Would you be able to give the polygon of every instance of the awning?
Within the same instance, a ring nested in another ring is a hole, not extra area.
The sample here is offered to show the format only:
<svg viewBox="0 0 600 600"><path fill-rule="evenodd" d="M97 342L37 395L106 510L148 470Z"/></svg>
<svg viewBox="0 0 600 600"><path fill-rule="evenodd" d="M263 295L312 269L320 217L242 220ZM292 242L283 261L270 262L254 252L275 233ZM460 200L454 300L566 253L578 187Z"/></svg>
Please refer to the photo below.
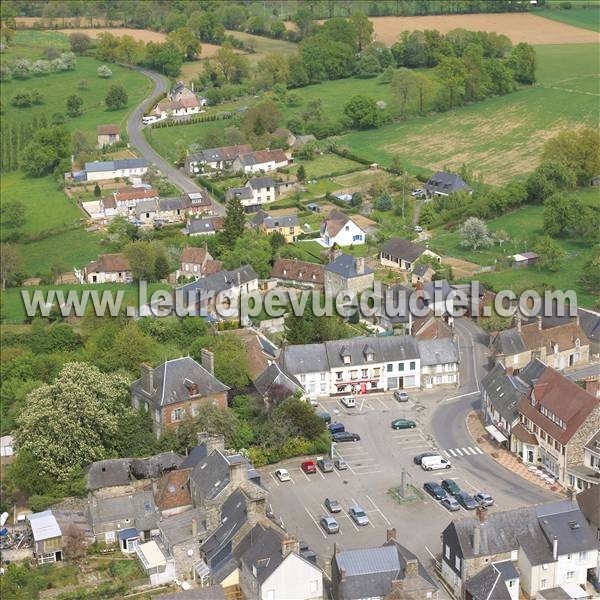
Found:
<svg viewBox="0 0 600 600"><path fill-rule="evenodd" d="M495 440L500 443L506 442L507 440L506 436L505 436L493 425L489 425L485 427L485 428L492 437Z"/></svg>
<svg viewBox="0 0 600 600"><path fill-rule="evenodd" d="M128 528L123 530L119 531L118 536L119 540L124 541L126 540L139 538L139 534L136 528Z"/></svg>
<svg viewBox="0 0 600 600"><path fill-rule="evenodd" d="M589 594L578 585L574 583L564 583L559 586L574 600L580 600L590 598Z"/></svg>

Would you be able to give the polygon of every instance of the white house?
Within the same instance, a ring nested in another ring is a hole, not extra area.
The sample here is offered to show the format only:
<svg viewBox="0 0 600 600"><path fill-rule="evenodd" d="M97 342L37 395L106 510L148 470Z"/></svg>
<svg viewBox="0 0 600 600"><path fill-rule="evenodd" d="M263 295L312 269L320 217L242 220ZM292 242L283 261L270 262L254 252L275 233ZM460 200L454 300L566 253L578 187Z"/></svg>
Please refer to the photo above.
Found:
<svg viewBox="0 0 600 600"><path fill-rule="evenodd" d="M146 173L148 169L148 161L144 158L132 158L130 159L123 159L108 161L97 161L85 163L85 172L87 181L98 181L110 179L121 178L140 177Z"/></svg>
<svg viewBox="0 0 600 600"><path fill-rule="evenodd" d="M250 174L264 172L271 172L283 167L287 167L290 161L286 155L282 150L264 150L262 151L250 152L237 156L233 162L232 167L234 171Z"/></svg>
<svg viewBox="0 0 600 600"><path fill-rule="evenodd" d="M359 337L314 344L289 346L283 349L280 360L283 369L297 377L308 394L327 395L346 394L350 393L361 394L399 389L415 389L421 386L420 369L421 369L417 343L411 336L392 336L388 337Z"/></svg>
<svg viewBox="0 0 600 600"><path fill-rule="evenodd" d="M450 338L437 338L433 339L418 340L417 344L421 363L421 379L423 387L430 388L444 385L459 386L459 352L457 343Z"/></svg>
<svg viewBox="0 0 600 600"><path fill-rule="evenodd" d="M336 210L332 210L329 215L321 224L320 230L322 243L328 247L336 246L363 245L366 241L366 233L348 216Z"/></svg>
<svg viewBox="0 0 600 600"><path fill-rule="evenodd" d="M130 283L134 279L129 261L125 255L120 253L99 255L97 261L92 261L81 271L76 269L75 273L81 283Z"/></svg>
<svg viewBox="0 0 600 600"><path fill-rule="evenodd" d="M239 572L240 586L246 600L322 600L324 596L323 591L323 573L318 566L301 556L299 542L295 539L283 534L271 527L257 524L241 541L234 553L238 558L240 566Z"/></svg>
<svg viewBox="0 0 600 600"><path fill-rule="evenodd" d="M186 156L185 166L186 170L190 175L194 175L204 172L206 168L214 170L224 170L232 167L234 161L238 156L253 152L250 144L237 145L206 149L196 153L191 153Z"/></svg>

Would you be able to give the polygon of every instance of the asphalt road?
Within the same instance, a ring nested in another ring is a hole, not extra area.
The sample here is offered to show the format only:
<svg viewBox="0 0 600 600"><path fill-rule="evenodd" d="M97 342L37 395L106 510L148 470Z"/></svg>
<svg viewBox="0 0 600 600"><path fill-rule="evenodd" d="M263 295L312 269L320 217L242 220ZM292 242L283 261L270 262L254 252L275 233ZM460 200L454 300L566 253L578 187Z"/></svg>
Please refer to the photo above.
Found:
<svg viewBox="0 0 600 600"><path fill-rule="evenodd" d="M175 166L170 164L151 147L143 135L142 117L151 99L167 90L168 82L161 74L141 68L136 68L153 81L154 87L149 97L142 101L130 115L127 121L127 129L130 142L147 160L155 165L172 183L185 192L199 192L202 188ZM213 197L214 210L216 214L225 214L224 206L216 202Z"/></svg>

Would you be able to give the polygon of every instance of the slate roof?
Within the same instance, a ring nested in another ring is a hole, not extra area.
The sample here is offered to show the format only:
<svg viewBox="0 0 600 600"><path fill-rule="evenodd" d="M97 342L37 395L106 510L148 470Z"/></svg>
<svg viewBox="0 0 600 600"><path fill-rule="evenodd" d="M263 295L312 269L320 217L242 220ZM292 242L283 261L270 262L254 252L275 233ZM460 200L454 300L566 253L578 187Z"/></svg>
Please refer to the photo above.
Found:
<svg viewBox="0 0 600 600"><path fill-rule="evenodd" d="M195 192L186 192L183 196L185 206L211 206L212 202L206 190L202 189Z"/></svg>
<svg viewBox="0 0 600 600"><path fill-rule="evenodd" d="M274 150L270 151L266 150L251 152L239 155L239 159L243 166L253 166L265 164L271 162L287 162L287 157L282 150Z"/></svg>
<svg viewBox="0 0 600 600"><path fill-rule="evenodd" d="M192 468L207 456L207 449L206 444L202 443L194 447L184 459L179 468L183 470Z"/></svg>
<svg viewBox="0 0 600 600"><path fill-rule="evenodd" d="M591 487L577 494L575 498L579 506L581 511L594 528L600 529L600 485L592 485Z"/></svg>
<svg viewBox="0 0 600 600"><path fill-rule="evenodd" d="M275 186L274 180L270 177L255 177L257 178L252 178L247 181L247 185L254 190L258 190L269 187L271 188Z"/></svg>
<svg viewBox="0 0 600 600"><path fill-rule="evenodd" d="M144 187L127 187L129 188L124 188L113 191L111 195L102 200L113 200L113 206L115 202L125 202L129 200L157 199L159 195L157 191L152 188L148 189Z"/></svg>
<svg viewBox="0 0 600 600"><path fill-rule="evenodd" d="M202 536L206 533L205 525L206 519L205 513L201 509L194 508L177 514L163 518L159 525L162 536L170 548L178 544L193 540L192 531L192 519L196 519L197 529L197 535Z"/></svg>
<svg viewBox="0 0 600 600"><path fill-rule="evenodd" d="M334 237L337 235L351 218L342 212L332 209L327 218L325 218L321 224L320 230L323 234L326 229L330 237Z"/></svg>
<svg viewBox="0 0 600 600"><path fill-rule="evenodd" d="M121 486L130 484L130 458L121 458L119 459L112 459L94 462L86 467L87 489L94 490L106 487Z"/></svg>
<svg viewBox="0 0 600 600"><path fill-rule="evenodd" d="M280 355L282 367L288 372L294 374L328 371L328 362L326 349L324 344L318 344L293 345L283 349Z"/></svg>
<svg viewBox="0 0 600 600"><path fill-rule="evenodd" d="M157 208L155 200L148 200L137 203L135 207L135 213L137 217L141 216L145 213L155 213Z"/></svg>
<svg viewBox="0 0 600 600"><path fill-rule="evenodd" d="M381 252L386 254L412 262L421 256L426 249L425 247L414 243L408 240L400 238L391 238L382 245Z"/></svg>
<svg viewBox="0 0 600 600"><path fill-rule="evenodd" d="M203 233L208 234L220 231L223 227L223 217L205 217L203 218L193 218L189 220L183 231L184 234L190 235Z"/></svg>
<svg viewBox="0 0 600 600"><path fill-rule="evenodd" d="M261 524L257 524L252 529L240 542L234 552L234 554L239 561L244 564L250 573L256 572L255 578L260 586L280 565L284 560L281 549L282 537L275 529Z"/></svg>
<svg viewBox="0 0 600 600"><path fill-rule="evenodd" d="M172 197L168 198L163 198L159 200L159 210L164 211L169 211L182 210L186 207L184 200L180 197Z"/></svg>
<svg viewBox="0 0 600 600"><path fill-rule="evenodd" d="M419 340L417 343L418 347L418 351L421 361L421 366L430 366L447 364L459 362L459 352L457 343L449 338L431 339Z"/></svg>
<svg viewBox="0 0 600 600"><path fill-rule="evenodd" d="M420 263L415 266L412 271L413 274L418 276L421 277L425 276L428 270L432 268L431 264Z"/></svg>
<svg viewBox="0 0 600 600"><path fill-rule="evenodd" d="M562 444L566 445L600 403L600 401L564 376L548 366L536 382L531 393L535 397L536 405L532 405L530 397L521 399L518 407L520 412L548 434ZM567 425L564 429L541 412L541 406L560 419Z"/></svg>
<svg viewBox="0 0 600 600"><path fill-rule="evenodd" d="M228 191L229 196L233 197L237 197L241 200L249 200L253 199L253 195L252 190L248 185L244 185L246 186L229 188Z"/></svg>
<svg viewBox="0 0 600 600"><path fill-rule="evenodd" d="M151 491L139 491L133 494L107 498L93 498L88 508L88 516L94 531L99 524L107 523L120 522L122 526L126 525L134 527L140 531L148 530L157 528L160 516Z"/></svg>
<svg viewBox="0 0 600 600"><path fill-rule="evenodd" d="M232 161L241 154L252 151L252 146L249 144L243 144L241 145L229 146L216 148L206 149L195 155L189 157L192 161L195 160L209 163L214 162Z"/></svg>
<svg viewBox="0 0 600 600"><path fill-rule="evenodd" d="M296 214L272 216L262 210L258 211L252 223L258 226L263 225L266 229L270 229L282 227L295 227L299 226L299 220Z"/></svg>
<svg viewBox="0 0 600 600"><path fill-rule="evenodd" d="M293 281L304 281L307 283L324 285L324 265L291 259L277 259L274 264L271 273L271 277L281 279Z"/></svg>
<svg viewBox="0 0 600 600"><path fill-rule="evenodd" d="M216 294L223 291L230 289L238 284L238 274L240 284L248 283L259 278L254 269L249 265L244 265L236 269L230 271L222 270L195 281L189 283L177 289L183 290L184 297L189 292L193 292L197 290L212 291Z"/></svg>
<svg viewBox="0 0 600 600"><path fill-rule="evenodd" d="M511 596L505 582L502 573L498 570L494 564L490 564L481 571L466 581L465 586L466 591L470 593L473 600L511 600Z"/></svg>
<svg viewBox="0 0 600 600"><path fill-rule="evenodd" d="M215 449L212 453L196 464L190 475L190 484L199 491L204 500L210 500L216 497L230 483L229 472L229 463L227 458L223 453Z"/></svg>
<svg viewBox="0 0 600 600"><path fill-rule="evenodd" d="M501 363L497 362L493 369L484 376L481 381L481 386L485 391L493 407L507 423L512 424L517 420L519 415L517 407L519 402L522 397L527 395L529 388L520 378L513 376L507 374L505 368Z"/></svg>
<svg viewBox="0 0 600 600"><path fill-rule="evenodd" d="M97 161L85 163L85 172L102 172L123 169L142 168L147 167L148 163L145 158L132 158L130 159L124 159L109 161Z"/></svg>
<svg viewBox="0 0 600 600"><path fill-rule="evenodd" d="M342 254L325 266L325 270L335 273L347 279L374 273L372 269L365 265L363 271L359 273L357 270L358 259L352 255Z"/></svg>
<svg viewBox="0 0 600 600"><path fill-rule="evenodd" d="M451 194L463 190L471 190L472 188L457 175L444 172L436 172L428 181L425 185L425 189L431 194L436 192L444 194Z"/></svg>
<svg viewBox="0 0 600 600"><path fill-rule="evenodd" d="M600 315L596 313L582 309L578 309L578 314L580 322L580 326L583 330L589 339L600 343Z"/></svg>
<svg viewBox="0 0 600 600"><path fill-rule="evenodd" d="M155 597L158 600L226 600L224 588L220 585L209 585L211 586L200 587L196 587L190 590L173 592L174 593L161 594Z"/></svg>
<svg viewBox="0 0 600 600"><path fill-rule="evenodd" d="M493 347L499 354L507 356L527 352L528 349L520 332L515 328L511 328L497 333L492 342Z"/></svg>
<svg viewBox="0 0 600 600"><path fill-rule="evenodd" d="M571 501L558 501L552 503L487 514L486 522L481 525L480 548L479 556L485 556L505 553L522 547L531 563L535 565L552 561L552 541L555 534L558 539L558 555L588 550L598 546L594 534L580 510ZM459 556L466 559L475 557L473 549L473 529L480 524L477 518L455 519L447 526L442 535L444 542L452 545ZM572 529L570 523L576 523L580 526Z"/></svg>
<svg viewBox="0 0 600 600"><path fill-rule="evenodd" d="M254 381L254 385L260 395L264 397L269 395L270 391L273 386L282 387L288 390L291 396L298 390L303 391L303 387L293 374L285 373L277 363L273 363L266 368Z"/></svg>
<svg viewBox="0 0 600 600"><path fill-rule="evenodd" d="M166 361L153 370L153 379L154 391L150 396L143 390L141 379L136 380L132 385L132 390L150 400L154 406L161 407L186 400L190 397L190 391L186 385L186 381L197 384L201 396L227 391L229 388L217 379L192 358L188 356Z"/></svg>
<svg viewBox="0 0 600 600"><path fill-rule="evenodd" d="M455 291L446 279L429 282L423 284L423 291L428 294L430 298L429 302L433 304L438 296L442 299L441 300L445 301L451 293Z"/></svg>

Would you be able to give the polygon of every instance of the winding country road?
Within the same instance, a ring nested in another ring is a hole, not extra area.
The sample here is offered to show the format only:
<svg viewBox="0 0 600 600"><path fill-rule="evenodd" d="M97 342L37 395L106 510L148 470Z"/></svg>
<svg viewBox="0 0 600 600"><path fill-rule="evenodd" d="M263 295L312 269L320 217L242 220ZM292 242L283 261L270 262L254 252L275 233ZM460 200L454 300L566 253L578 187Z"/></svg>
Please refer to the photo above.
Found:
<svg viewBox="0 0 600 600"><path fill-rule="evenodd" d="M172 183L185 192L197 192L203 189L175 166L170 164L150 146L143 133L142 117L152 99L158 95L166 91L169 84L165 77L155 72L141 68L135 68L153 81L154 87L150 95L141 102L130 115L127 120L127 128L130 144L136 148L142 156L155 165ZM224 206L218 203L212 197L215 214L225 214Z"/></svg>

